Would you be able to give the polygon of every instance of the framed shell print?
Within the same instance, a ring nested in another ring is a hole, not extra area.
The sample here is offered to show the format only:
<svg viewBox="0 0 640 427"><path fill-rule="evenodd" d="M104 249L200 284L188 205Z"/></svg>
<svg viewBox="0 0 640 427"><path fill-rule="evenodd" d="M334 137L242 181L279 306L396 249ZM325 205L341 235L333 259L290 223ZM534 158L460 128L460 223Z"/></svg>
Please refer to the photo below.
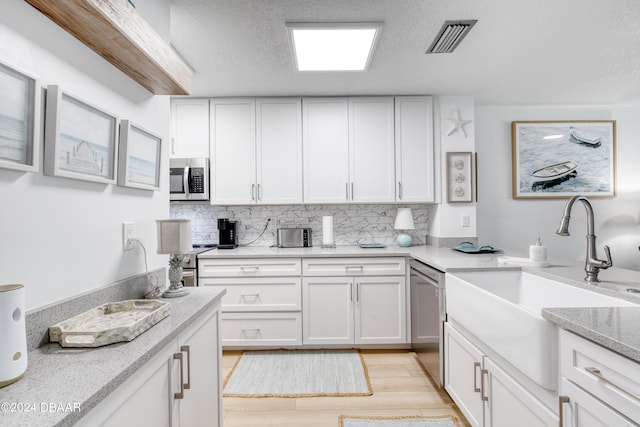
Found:
<svg viewBox="0 0 640 427"><path fill-rule="evenodd" d="M473 201L473 175L472 152L446 152L446 159L447 183L447 203L461 203Z"/></svg>

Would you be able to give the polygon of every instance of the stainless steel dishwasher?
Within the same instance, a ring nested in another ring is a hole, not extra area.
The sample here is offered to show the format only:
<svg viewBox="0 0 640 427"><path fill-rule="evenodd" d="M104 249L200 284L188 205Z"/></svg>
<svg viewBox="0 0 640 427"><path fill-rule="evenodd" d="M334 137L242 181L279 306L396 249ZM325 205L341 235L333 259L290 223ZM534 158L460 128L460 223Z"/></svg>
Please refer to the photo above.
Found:
<svg viewBox="0 0 640 427"><path fill-rule="evenodd" d="M412 348L416 353L419 360L432 378L441 388L444 384L443 347L443 330L445 318L445 302L444 273L416 260L411 260L410 265L411 319L411 340Z"/></svg>

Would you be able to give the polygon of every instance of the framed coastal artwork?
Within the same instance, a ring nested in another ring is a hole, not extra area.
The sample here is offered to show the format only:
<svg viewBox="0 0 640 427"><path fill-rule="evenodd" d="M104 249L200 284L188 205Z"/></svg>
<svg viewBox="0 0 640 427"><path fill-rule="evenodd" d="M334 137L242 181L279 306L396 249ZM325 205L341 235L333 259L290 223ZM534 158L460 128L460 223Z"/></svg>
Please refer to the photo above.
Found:
<svg viewBox="0 0 640 427"><path fill-rule="evenodd" d="M566 198L578 195L593 197L616 197L616 123L613 119L592 121L512 121L512 195L513 199L536 198Z"/></svg>
<svg viewBox="0 0 640 427"><path fill-rule="evenodd" d="M472 152L446 152L447 183L447 202L452 203L473 202L473 183Z"/></svg>
<svg viewBox="0 0 640 427"><path fill-rule="evenodd" d="M116 182L118 123L118 117L67 93L55 84L47 86L45 129L44 174L48 175L111 184Z"/></svg>
<svg viewBox="0 0 640 427"><path fill-rule="evenodd" d="M156 191L160 189L160 170L161 148L162 139L128 120L121 120L120 125L119 151L118 172L118 185L123 186Z"/></svg>
<svg viewBox="0 0 640 427"><path fill-rule="evenodd" d="M40 156L40 138L41 88L37 77L28 72L7 63L0 62L0 168L10 169L33 172L39 170Z"/></svg>

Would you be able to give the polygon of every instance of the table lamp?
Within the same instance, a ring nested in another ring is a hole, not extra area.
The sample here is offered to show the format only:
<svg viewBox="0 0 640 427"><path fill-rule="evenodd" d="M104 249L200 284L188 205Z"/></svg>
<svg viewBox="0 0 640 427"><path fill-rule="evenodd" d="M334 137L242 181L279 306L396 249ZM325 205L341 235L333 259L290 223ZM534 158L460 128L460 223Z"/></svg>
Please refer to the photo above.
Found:
<svg viewBox="0 0 640 427"><path fill-rule="evenodd" d="M166 298L180 297L188 294L189 292L181 283L183 273L182 264L182 254L192 251L191 222L189 219L170 219L166 220L156 220L157 226L157 230L158 254L170 254L168 275L170 284L169 289L161 295Z"/></svg>
<svg viewBox="0 0 640 427"><path fill-rule="evenodd" d="M412 237L404 231L408 230L412 230L415 228L412 216L411 208L398 208L394 226L394 229L402 231L397 237L397 244L402 247L409 247L412 242Z"/></svg>

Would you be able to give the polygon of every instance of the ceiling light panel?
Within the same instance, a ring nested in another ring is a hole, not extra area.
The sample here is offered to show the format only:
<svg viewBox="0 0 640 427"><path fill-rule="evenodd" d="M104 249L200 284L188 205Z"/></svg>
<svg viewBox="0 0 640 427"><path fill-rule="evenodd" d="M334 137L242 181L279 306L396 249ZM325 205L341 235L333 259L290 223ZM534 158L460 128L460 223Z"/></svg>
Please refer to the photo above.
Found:
<svg viewBox="0 0 640 427"><path fill-rule="evenodd" d="M366 71L371 61L382 27L382 23L286 23L290 35L291 45L298 71Z"/></svg>

